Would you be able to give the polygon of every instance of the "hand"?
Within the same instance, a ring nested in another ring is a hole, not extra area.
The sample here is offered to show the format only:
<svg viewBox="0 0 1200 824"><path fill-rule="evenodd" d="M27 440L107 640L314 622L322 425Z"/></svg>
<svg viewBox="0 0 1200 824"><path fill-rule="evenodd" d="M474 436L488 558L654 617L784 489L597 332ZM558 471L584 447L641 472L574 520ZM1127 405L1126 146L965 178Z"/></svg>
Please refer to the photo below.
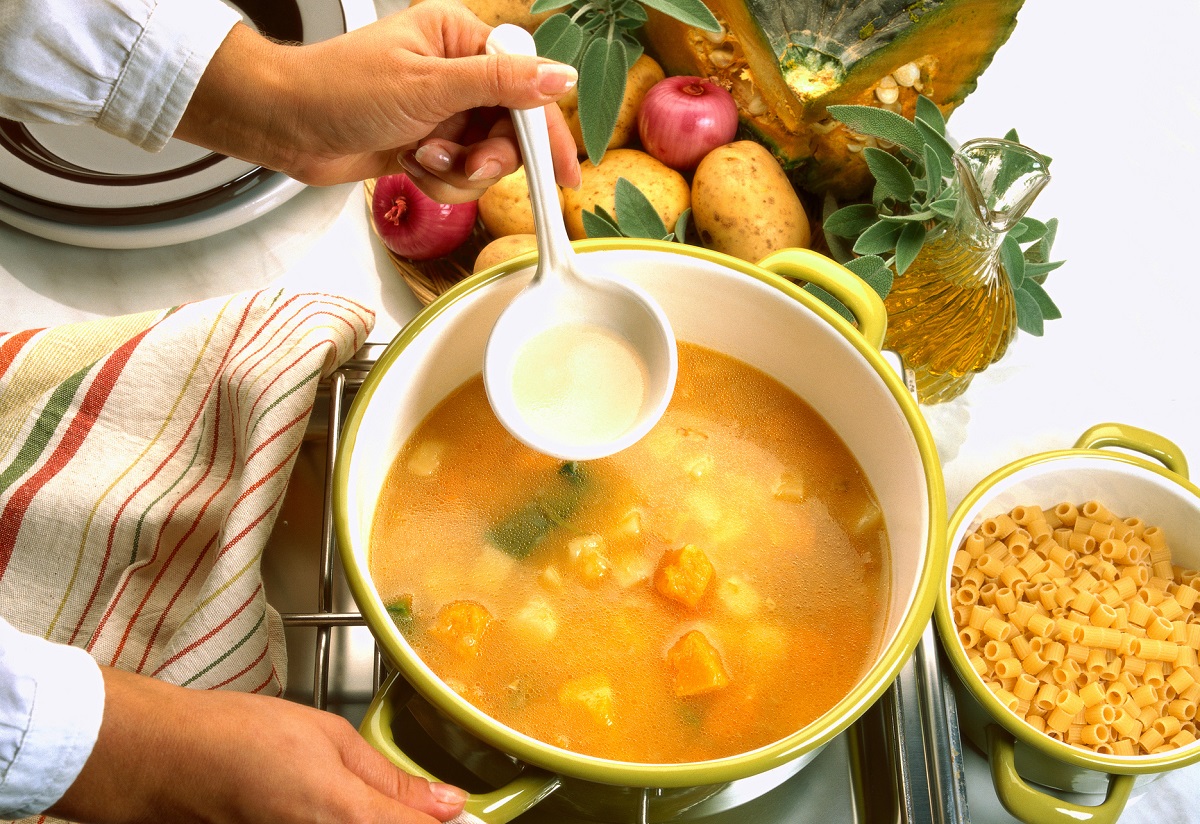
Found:
<svg viewBox="0 0 1200 824"><path fill-rule="evenodd" d="M343 718L282 699L233 692L193 690L115 669L103 668L106 693L104 715L96 745L78 778L48 813L88 824L162 821L233 824L288 824L292 822L363 822L423 824L447 820L462 812L463 791L406 774L369 746Z"/></svg>
<svg viewBox="0 0 1200 824"><path fill-rule="evenodd" d="M405 171L427 195L446 203L476 199L490 184L519 167L519 149L505 108L546 107L558 181L565 186L579 185L579 167L574 143L555 101L573 87L576 75L572 67L539 58L483 54L490 28L461 5L447 0L428 0L355 31L314 45L290 46L274 43L242 25L235 26L208 66L175 134L177 138L286 173L307 184L326 185Z"/></svg>

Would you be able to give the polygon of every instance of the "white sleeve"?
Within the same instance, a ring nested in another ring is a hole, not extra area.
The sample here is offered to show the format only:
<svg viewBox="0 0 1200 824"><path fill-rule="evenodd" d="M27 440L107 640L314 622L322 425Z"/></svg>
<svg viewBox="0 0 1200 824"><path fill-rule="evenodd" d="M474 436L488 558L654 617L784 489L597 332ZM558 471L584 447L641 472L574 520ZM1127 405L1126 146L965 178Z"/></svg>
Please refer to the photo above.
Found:
<svg viewBox="0 0 1200 824"><path fill-rule="evenodd" d="M0 0L0 116L19 121L68 124L89 123L151 151L161 150L174 131L208 63L240 15L220 0Z"/></svg>
<svg viewBox="0 0 1200 824"><path fill-rule="evenodd" d="M21 633L0 617L0 819L21 818L39 813L55 803L75 780L90 755L98 735L104 706L104 686L99 667L86 651Z"/></svg>

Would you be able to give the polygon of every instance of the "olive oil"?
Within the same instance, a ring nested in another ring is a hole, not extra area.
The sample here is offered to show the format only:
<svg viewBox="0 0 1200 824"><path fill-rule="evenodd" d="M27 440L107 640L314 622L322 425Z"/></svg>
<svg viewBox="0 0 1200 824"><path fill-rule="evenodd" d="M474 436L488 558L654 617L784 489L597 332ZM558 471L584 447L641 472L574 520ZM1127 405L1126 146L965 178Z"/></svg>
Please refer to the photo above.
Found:
<svg viewBox="0 0 1200 824"><path fill-rule="evenodd" d="M946 402L962 394L976 373L1003 357L1018 328L1014 294L994 252L964 241L958 233L950 231L927 243L918 257L896 281L885 303L888 315L888 330L885 346L901 354L907 365L914 370L920 403Z"/></svg>

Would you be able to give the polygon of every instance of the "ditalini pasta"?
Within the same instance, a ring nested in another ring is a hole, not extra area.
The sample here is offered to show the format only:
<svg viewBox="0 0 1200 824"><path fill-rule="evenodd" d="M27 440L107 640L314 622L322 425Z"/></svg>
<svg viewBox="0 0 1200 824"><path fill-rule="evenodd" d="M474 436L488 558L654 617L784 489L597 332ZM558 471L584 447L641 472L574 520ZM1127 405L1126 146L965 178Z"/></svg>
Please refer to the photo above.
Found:
<svg viewBox="0 0 1200 824"><path fill-rule="evenodd" d="M1175 565L1165 531L1136 517L1120 517L1096 500L1077 504L1065 501L1047 509L1023 505L985 520L961 542L951 565L951 603L958 637L971 666L999 701L1034 729L1064 743L1105 754L1142 755L1172 750L1196 742L1200 697L1200 571Z"/></svg>

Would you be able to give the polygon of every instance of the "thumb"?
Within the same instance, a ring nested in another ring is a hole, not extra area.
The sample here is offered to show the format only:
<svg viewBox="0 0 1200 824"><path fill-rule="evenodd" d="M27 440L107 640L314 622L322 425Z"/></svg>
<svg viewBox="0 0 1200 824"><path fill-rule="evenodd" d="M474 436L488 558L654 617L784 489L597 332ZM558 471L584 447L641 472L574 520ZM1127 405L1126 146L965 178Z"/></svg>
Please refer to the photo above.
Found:
<svg viewBox="0 0 1200 824"><path fill-rule="evenodd" d="M459 58L448 61L449 69L439 91L445 94L445 98L439 102L449 111L462 111L470 108L491 107L526 109L543 106L555 101L574 88L578 79L577 72L572 66L543 58L524 55L493 54Z"/></svg>

